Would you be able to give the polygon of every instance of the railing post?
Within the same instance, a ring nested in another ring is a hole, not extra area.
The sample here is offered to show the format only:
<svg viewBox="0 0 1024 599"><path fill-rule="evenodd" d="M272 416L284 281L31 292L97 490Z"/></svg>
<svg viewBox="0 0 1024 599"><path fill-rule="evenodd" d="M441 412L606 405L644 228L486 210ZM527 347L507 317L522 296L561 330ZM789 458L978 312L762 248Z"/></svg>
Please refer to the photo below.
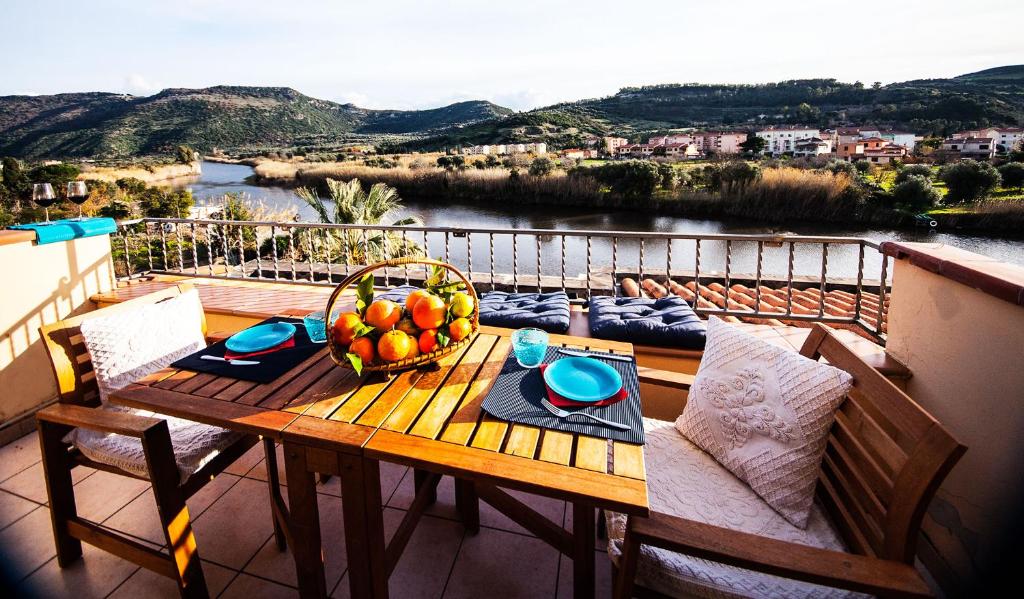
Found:
<svg viewBox="0 0 1024 599"><path fill-rule="evenodd" d="M586 287L587 299L589 303L592 296L591 271L592 261L592 238L589 234L586 238ZM613 275L612 285L614 290L616 282Z"/></svg>
<svg viewBox="0 0 1024 599"><path fill-rule="evenodd" d="M789 248L787 274L787 305L786 316L792 316L793 294L793 275L795 260L795 242L790 241Z"/></svg>
<svg viewBox="0 0 1024 599"><path fill-rule="evenodd" d="M823 317L825 308L826 290L827 267L828 263L828 243L822 243L822 260L821 267L820 290L819 313L819 318Z"/></svg>
<svg viewBox="0 0 1024 599"><path fill-rule="evenodd" d="M184 273L184 256L183 243L180 228L181 228L180 223L174 223L175 235L177 243L177 248L179 272Z"/></svg>
<svg viewBox="0 0 1024 599"><path fill-rule="evenodd" d="M876 334L881 337L883 323L885 312L886 284L888 264L888 259L886 255L882 253L882 260L879 287L879 296L878 315L876 323Z"/></svg>
<svg viewBox="0 0 1024 599"><path fill-rule="evenodd" d="M537 284L537 292L542 294L543 290L541 280L542 273L541 262L541 239L540 235L535 235L536 249Z"/></svg>
<svg viewBox="0 0 1024 599"><path fill-rule="evenodd" d="M761 288L763 263L764 241L758 241L757 244L756 270L755 293L755 312L760 313L761 307Z"/></svg>
<svg viewBox="0 0 1024 599"><path fill-rule="evenodd" d="M855 322L859 322L861 317L863 289L864 262L865 256L865 244L863 240L859 243L858 260L858 264L856 290L855 301L855 314L854 318Z"/></svg>
<svg viewBox="0 0 1024 599"><path fill-rule="evenodd" d="M196 225L193 220L190 224L190 230L192 242L193 271L195 275L199 275L199 270L198 245L196 231Z"/></svg>
<svg viewBox="0 0 1024 599"><path fill-rule="evenodd" d="M149 224L147 221L143 221L143 226L145 237L147 253L148 259L149 271L153 271L153 260L151 236L149 230Z"/></svg>

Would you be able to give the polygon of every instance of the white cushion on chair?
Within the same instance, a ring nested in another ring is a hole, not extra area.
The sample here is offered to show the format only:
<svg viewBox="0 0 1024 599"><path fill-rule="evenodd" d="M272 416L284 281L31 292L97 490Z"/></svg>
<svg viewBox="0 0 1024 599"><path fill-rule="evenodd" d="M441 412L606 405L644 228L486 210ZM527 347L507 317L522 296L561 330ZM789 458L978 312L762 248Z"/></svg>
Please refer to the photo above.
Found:
<svg viewBox="0 0 1024 599"><path fill-rule="evenodd" d="M794 351L765 342L713 316L708 323L706 347L684 410L675 423L680 432L743 481L792 524L801 528L806 525L823 456L836 410L844 400L852 384L852 377L842 370L807 358Z"/></svg>
<svg viewBox="0 0 1024 599"><path fill-rule="evenodd" d="M805 530L794 526L774 510L746 484L680 434L671 422L644 419L646 442L644 453L651 511L672 515L708 524L804 545L845 552L845 545L818 504L812 506ZM670 596L803 598L808 597L865 597L863 595L760 573L644 545L638 563L636 584ZM626 521L625 515L607 512L609 556L618 565Z"/></svg>
<svg viewBox="0 0 1024 599"><path fill-rule="evenodd" d="M92 362L103 405L100 409L124 411L143 416L156 416L167 420L176 461L183 481L244 435L229 430L150 412L108 405L107 400L110 393L163 368L175 361L205 347L202 325L203 312L198 292L193 289L163 301L84 320L81 326L82 334ZM89 459L116 467L136 475L149 478L141 440L122 435L102 433L86 429L76 429L64 439L73 444Z"/></svg>

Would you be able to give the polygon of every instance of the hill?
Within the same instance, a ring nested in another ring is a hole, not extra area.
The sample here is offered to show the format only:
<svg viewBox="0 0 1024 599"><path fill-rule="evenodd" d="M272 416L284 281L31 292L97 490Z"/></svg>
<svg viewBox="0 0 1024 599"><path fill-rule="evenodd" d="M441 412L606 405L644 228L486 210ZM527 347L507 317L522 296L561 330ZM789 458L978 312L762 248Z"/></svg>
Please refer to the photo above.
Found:
<svg viewBox="0 0 1024 599"><path fill-rule="evenodd" d="M148 97L101 93L60 94L49 96L0 96L0 154L30 158L57 157L92 157L113 158L170 152L178 144L187 144L205 152L218 148L235 152L250 149L276 149L286 147L329 147L351 141L362 141L386 134L419 134L507 115L512 111L484 101L469 101L429 110L371 110L309 97L289 88L220 86L202 89L167 89Z"/></svg>
<svg viewBox="0 0 1024 599"><path fill-rule="evenodd" d="M558 146L577 145L587 135L613 134L637 138L652 132L691 127L722 127L747 129L774 124L806 124L830 127L846 124L872 124L910 130L917 133L943 135L956 130L986 126L1008 126L1024 124L1024 65L990 69L949 79L918 80L870 87L858 83L845 83L832 79L805 79L753 85L723 84L673 84L623 88L612 96L555 105L454 129L419 142L422 147L480 143L545 141Z"/></svg>

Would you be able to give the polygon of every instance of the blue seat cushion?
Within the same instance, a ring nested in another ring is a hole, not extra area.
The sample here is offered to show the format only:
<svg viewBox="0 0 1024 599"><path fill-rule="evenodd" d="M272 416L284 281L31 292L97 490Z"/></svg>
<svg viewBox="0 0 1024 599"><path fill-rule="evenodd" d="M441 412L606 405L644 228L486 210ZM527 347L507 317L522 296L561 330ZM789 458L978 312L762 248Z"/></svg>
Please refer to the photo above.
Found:
<svg viewBox="0 0 1024 599"><path fill-rule="evenodd" d="M676 295L659 299L608 297L592 297L589 307L589 322L591 335L596 338L628 342L636 344L702 350L705 344L706 323L699 318L686 301Z"/></svg>
<svg viewBox="0 0 1024 599"><path fill-rule="evenodd" d="M380 293L375 293L374 300L385 299L398 303L399 305L404 306L408 295L412 292L421 288L411 285L402 285Z"/></svg>
<svg viewBox="0 0 1024 599"><path fill-rule="evenodd" d="M510 328L520 328L533 327L542 329L551 333L566 333L570 325L570 309L569 298L565 292L539 293L510 293L499 291L493 291L484 295L480 302L480 321L482 325Z"/></svg>

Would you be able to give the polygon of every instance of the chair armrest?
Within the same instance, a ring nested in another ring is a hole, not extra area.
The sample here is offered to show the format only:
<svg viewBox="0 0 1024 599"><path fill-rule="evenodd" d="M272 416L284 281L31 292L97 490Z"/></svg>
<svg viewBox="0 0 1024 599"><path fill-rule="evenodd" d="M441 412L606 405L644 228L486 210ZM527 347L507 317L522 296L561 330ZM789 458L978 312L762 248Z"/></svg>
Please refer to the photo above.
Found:
<svg viewBox="0 0 1024 599"><path fill-rule="evenodd" d="M44 408L36 413L37 420L73 427L80 427L107 433L120 434L142 439L153 426L166 423L163 419L140 416L123 412L103 410L68 404L57 404Z"/></svg>
<svg viewBox="0 0 1024 599"><path fill-rule="evenodd" d="M912 566L901 562L817 548L754 535L659 513L652 513L649 518L630 517L627 538L632 537L638 542L721 563L765 573L808 582L890 597L932 597L931 590Z"/></svg>
<svg viewBox="0 0 1024 599"><path fill-rule="evenodd" d="M685 390L689 390L694 380L694 375L670 371L656 369L639 366L637 367L639 382L677 389Z"/></svg>
<svg viewBox="0 0 1024 599"><path fill-rule="evenodd" d="M206 333L206 340L208 344L211 344L226 340L234 334L233 332L225 331L212 331Z"/></svg>

